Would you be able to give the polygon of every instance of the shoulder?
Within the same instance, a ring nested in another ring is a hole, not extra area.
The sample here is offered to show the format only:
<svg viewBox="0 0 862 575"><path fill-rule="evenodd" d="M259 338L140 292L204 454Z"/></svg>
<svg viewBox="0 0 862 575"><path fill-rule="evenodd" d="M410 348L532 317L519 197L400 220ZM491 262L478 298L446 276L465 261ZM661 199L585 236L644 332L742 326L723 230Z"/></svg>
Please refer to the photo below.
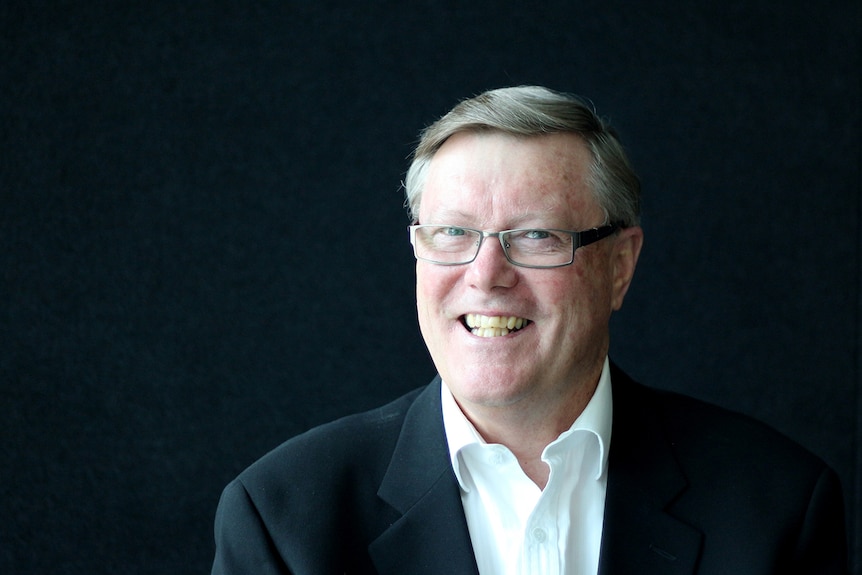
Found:
<svg viewBox="0 0 862 575"><path fill-rule="evenodd" d="M658 427L680 457L703 459L710 457L715 460L723 461L729 458L739 461L750 459L775 463L784 462L795 467L810 466L819 470L824 465L820 459L796 442L766 424L751 417L683 394L651 388L635 382L619 370L615 370L614 379L614 420L619 412L622 426L637 425Z"/></svg>
<svg viewBox="0 0 862 575"><path fill-rule="evenodd" d="M271 482L299 485L321 480L326 481L361 470L366 475L375 471L382 475L397 441L405 416L424 388L419 388L383 406L364 412L350 415L313 428L286 441L265 455L240 474L237 479L248 487L261 486Z"/></svg>
<svg viewBox="0 0 862 575"><path fill-rule="evenodd" d="M614 468L635 479L629 485L647 481L646 477L682 477L681 493L667 509L669 513L705 533L707 541L702 561L725 566L728 556L739 552L739 541L747 541L746 561L781 562L783 572L792 564L802 572L843 572L841 566L846 556L841 485L835 473L818 457L794 441L765 424L747 416L680 394L652 389L635 383L618 369L612 381L614 389L614 424L611 442L611 461L616 450L624 463ZM656 461L674 462L658 468Z"/></svg>
<svg viewBox="0 0 862 575"><path fill-rule="evenodd" d="M698 501L702 509L721 503L717 513L736 511L738 518L746 514L783 514L787 520L800 522L816 499L821 499L835 516L842 506L840 483L834 471L820 458L790 438L754 418L681 394L653 389L636 383L620 372L614 382L614 427L611 451L618 447L628 452L627 459L637 457L638 464L646 465L645 458L656 454L656 444L669 450L686 479L690 501ZM630 455L636 451L642 452L640 457Z"/></svg>
<svg viewBox="0 0 862 575"><path fill-rule="evenodd" d="M665 432L681 457L703 459L710 458L719 463L737 467L745 464L750 472L765 466L784 467L799 471L806 470L815 475L821 473L825 465L818 457L798 443L770 426L752 417L703 401L677 393L652 390L654 402Z"/></svg>
<svg viewBox="0 0 862 575"><path fill-rule="evenodd" d="M286 564L297 572L344 572L344 561L354 566L368 563L365 546L397 518L397 514L377 497L380 481L386 472L405 419L423 395L420 388L378 409L353 415L316 427L281 444L238 475L223 491L216 514L215 531L217 552L213 572L281 572ZM425 397L433 397L433 385L426 387ZM370 565L357 570L370 573Z"/></svg>
<svg viewBox="0 0 862 575"><path fill-rule="evenodd" d="M381 481L386 472L406 418L424 390L418 389L386 405L369 411L348 416L314 428L281 444L240 473L223 491L217 514L216 529L224 540L247 539L238 529L250 532L256 529L283 542L283 555L312 553L302 561L321 561L325 555L339 555L334 551L336 544L350 545L378 533L396 517L377 496ZM426 397L432 394L433 385L424 388ZM333 533L340 534L336 542Z"/></svg>

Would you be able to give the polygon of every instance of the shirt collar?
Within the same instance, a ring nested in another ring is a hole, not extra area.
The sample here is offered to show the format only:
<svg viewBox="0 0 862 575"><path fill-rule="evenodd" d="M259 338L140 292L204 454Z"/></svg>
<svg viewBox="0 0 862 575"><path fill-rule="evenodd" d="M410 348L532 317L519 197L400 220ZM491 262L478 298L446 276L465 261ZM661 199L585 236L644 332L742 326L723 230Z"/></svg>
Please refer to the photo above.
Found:
<svg viewBox="0 0 862 575"><path fill-rule="evenodd" d="M599 458L596 476L597 481L606 471L610 444L612 424L612 397L609 361L606 357L597 388L584 410L568 430L562 433L559 437L546 447L543 456L550 450L565 444L578 431L585 431L594 434L598 441L599 451ZM470 491L462 475L460 451L472 444L486 445L485 441L460 409L447 385L443 382L441 389L442 411L444 427L448 444L452 467L462 490Z"/></svg>

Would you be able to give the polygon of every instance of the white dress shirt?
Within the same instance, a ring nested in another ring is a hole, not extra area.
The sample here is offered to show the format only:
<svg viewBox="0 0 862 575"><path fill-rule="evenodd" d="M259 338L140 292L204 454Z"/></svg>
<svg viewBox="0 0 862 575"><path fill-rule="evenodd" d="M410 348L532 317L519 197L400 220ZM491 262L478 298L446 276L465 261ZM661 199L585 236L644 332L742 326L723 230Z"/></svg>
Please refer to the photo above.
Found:
<svg viewBox="0 0 862 575"><path fill-rule="evenodd" d="M587 406L571 427L544 449L541 459L550 466L550 475L545 489L541 491L523 471L511 451L501 444L487 444L460 409L447 386L442 384L443 418L453 468L461 489L461 496L480 575L597 575L607 479L607 462L611 436L612 404L609 363L606 359L597 389Z"/></svg>

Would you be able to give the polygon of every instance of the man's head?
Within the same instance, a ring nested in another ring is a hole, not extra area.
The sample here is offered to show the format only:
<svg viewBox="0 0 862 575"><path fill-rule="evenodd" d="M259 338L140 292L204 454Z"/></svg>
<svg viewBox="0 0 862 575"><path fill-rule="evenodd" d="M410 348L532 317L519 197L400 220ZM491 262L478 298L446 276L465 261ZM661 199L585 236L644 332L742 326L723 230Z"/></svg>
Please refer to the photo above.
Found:
<svg viewBox="0 0 862 575"><path fill-rule="evenodd" d="M491 92L464 102L424 132L407 179L408 200L416 223L440 226L429 250L439 250L440 256L418 251L417 272L417 307L422 333L436 366L463 409L519 405L536 412L579 401L593 389L608 349L608 323L611 312L620 307L633 275L643 236L637 224L638 183L615 137L581 101L540 88L515 88ZM617 232L580 248L577 241L590 235L566 234L598 228L606 224L618 224ZM461 238L478 230L492 233L515 229L527 229L504 237L486 237L476 250ZM457 258L450 257L454 245L464 246ZM519 264L552 264L540 269ZM414 234L414 244L429 238ZM567 250L572 259L559 258ZM484 322L494 329L478 328Z"/></svg>

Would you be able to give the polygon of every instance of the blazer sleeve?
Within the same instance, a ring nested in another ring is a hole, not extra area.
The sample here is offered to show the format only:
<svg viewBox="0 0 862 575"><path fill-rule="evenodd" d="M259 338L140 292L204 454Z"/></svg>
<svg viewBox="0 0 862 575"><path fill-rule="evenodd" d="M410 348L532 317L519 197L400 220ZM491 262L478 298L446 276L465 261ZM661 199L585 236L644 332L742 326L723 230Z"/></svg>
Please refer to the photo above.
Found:
<svg viewBox="0 0 862 575"><path fill-rule="evenodd" d="M214 528L216 550L211 575L234 575L245 574L266 575L290 575L290 571L276 550L273 540L251 498L240 480L234 480L223 491L216 513Z"/></svg>
<svg viewBox="0 0 862 575"><path fill-rule="evenodd" d="M849 572L842 493L840 483L835 473L829 468L824 468L813 490L797 542L792 564L798 573L824 575L845 575Z"/></svg>

